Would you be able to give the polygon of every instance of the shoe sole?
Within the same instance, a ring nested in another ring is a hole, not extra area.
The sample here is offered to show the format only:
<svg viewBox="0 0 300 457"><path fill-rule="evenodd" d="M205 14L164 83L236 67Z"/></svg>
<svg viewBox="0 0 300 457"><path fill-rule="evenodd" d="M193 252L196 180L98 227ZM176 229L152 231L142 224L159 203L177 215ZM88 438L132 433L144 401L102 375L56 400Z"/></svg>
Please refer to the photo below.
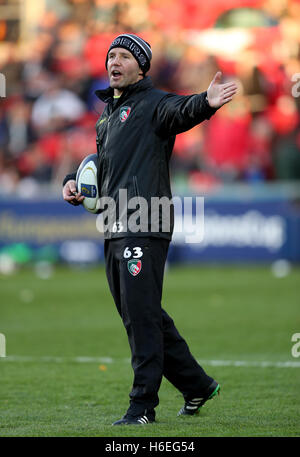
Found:
<svg viewBox="0 0 300 457"><path fill-rule="evenodd" d="M141 423L133 422L135 423L129 422L117 423L113 423L112 426L144 426L149 425L154 423L156 421L151 421L150 423L150 421L147 423Z"/></svg>

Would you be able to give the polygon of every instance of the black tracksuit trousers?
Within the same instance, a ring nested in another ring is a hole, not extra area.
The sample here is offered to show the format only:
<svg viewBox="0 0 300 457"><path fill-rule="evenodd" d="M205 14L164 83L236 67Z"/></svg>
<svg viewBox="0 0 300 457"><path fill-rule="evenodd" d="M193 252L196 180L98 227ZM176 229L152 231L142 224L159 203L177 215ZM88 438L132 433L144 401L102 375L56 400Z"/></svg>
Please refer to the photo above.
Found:
<svg viewBox="0 0 300 457"><path fill-rule="evenodd" d="M159 404L158 393L163 375L181 392L186 401L201 395L213 381L196 361L190 352L187 344L178 332L171 317L162 309L161 304L164 270L169 244L168 240L152 237L129 237L110 240L105 240L105 250L106 270L109 286L119 313L127 332L131 351L134 374L133 386L130 395L130 412L134 414L144 413L145 409L153 409Z"/></svg>

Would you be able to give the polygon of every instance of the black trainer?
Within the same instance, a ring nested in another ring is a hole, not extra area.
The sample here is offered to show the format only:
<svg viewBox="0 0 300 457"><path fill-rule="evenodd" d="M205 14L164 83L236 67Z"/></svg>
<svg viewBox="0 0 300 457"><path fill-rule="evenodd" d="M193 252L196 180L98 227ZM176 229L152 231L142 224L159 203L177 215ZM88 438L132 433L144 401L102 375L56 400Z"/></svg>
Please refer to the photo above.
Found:
<svg viewBox="0 0 300 457"><path fill-rule="evenodd" d="M155 412L153 411L149 411L145 410L144 414L134 415L127 413L119 420L113 423L112 425L144 425L155 422Z"/></svg>
<svg viewBox="0 0 300 457"><path fill-rule="evenodd" d="M207 390L207 393L202 397L197 397L185 402L184 406L181 408L177 415L179 416L182 415L194 415L198 413L201 407L205 404L207 400L211 399L217 395L220 391L220 385L215 381L213 381L210 385Z"/></svg>

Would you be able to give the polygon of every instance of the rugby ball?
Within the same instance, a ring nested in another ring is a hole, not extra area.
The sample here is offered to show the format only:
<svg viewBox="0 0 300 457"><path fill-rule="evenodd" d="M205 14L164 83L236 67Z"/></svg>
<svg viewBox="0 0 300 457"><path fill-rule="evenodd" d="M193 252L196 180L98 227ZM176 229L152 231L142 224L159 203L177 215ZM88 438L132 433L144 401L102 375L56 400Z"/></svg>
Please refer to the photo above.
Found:
<svg viewBox="0 0 300 457"><path fill-rule="evenodd" d="M76 180L77 190L85 197L82 203L83 207L88 211L92 213L97 213L99 210L99 204L98 206L99 198L97 174L97 164L98 160L97 158L97 154L90 154L82 161L77 171Z"/></svg>

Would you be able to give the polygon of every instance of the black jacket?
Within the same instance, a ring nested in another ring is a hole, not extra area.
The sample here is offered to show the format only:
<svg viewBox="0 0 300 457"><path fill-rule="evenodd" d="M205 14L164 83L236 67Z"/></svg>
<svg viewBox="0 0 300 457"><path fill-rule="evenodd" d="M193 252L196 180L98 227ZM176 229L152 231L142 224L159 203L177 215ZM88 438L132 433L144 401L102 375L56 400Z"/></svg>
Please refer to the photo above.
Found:
<svg viewBox="0 0 300 457"><path fill-rule="evenodd" d="M111 238L129 236L153 236L171 239L173 228L173 211L169 172L169 162L177 134L190 129L204 120L209 119L216 110L210 107L206 100L206 92L189 96L181 96L165 92L154 88L149 76L126 88L119 99L114 100L112 88L96 91L96 95L107 104L96 125L99 166L98 184L101 197L108 197L103 214L106 225L105 238ZM70 178L75 176L68 175L63 182Z"/></svg>

